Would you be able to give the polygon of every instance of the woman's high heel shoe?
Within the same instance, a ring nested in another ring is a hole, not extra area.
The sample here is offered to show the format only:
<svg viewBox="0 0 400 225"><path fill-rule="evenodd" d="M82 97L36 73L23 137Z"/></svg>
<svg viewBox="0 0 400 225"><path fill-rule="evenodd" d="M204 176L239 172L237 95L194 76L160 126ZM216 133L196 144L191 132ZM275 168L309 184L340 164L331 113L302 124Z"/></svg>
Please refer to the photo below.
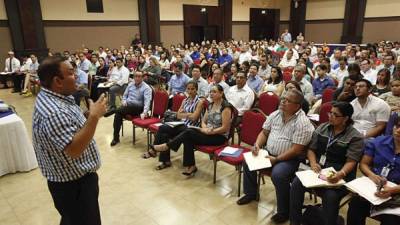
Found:
<svg viewBox="0 0 400 225"><path fill-rule="evenodd" d="M182 172L183 175L188 176L194 176L198 169L197 168L196 166L195 169L194 169L190 172Z"/></svg>

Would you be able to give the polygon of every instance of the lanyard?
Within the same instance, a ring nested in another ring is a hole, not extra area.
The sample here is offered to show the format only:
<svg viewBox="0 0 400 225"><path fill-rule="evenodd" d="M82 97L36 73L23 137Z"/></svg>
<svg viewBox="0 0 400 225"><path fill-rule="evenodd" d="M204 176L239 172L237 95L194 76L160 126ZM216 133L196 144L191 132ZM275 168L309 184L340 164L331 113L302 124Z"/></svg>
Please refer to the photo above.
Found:
<svg viewBox="0 0 400 225"><path fill-rule="evenodd" d="M329 147L330 147L338 140L341 135L339 134L336 138L332 138L334 137L333 130L330 132L330 134L328 138L327 147L326 145L326 149L325 153L327 151Z"/></svg>

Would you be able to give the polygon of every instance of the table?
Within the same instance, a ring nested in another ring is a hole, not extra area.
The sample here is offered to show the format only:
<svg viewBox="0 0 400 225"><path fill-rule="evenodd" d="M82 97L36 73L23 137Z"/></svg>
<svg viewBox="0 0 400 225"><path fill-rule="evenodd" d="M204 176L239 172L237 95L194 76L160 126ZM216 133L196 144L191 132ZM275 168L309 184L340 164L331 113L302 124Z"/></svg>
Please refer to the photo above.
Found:
<svg viewBox="0 0 400 225"><path fill-rule="evenodd" d="M0 176L4 175L8 173L13 173L21 171L29 171L38 167L36 158L32 144L24 123L20 117L15 114L12 114L7 116L0 118Z"/></svg>

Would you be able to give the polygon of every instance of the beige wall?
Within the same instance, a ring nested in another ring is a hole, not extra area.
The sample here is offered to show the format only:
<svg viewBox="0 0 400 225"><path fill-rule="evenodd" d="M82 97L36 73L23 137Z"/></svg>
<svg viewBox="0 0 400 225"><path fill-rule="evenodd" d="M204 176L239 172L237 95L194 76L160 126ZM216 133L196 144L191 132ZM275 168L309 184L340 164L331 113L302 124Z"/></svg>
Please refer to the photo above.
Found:
<svg viewBox="0 0 400 225"><path fill-rule="evenodd" d="M104 21L113 20L139 20L138 11L138 5L137 0L103 0L103 5L104 13L87 13L86 1L82 0L40 0L41 7L43 20L100 20Z"/></svg>
<svg viewBox="0 0 400 225"><path fill-rule="evenodd" d="M341 21L336 22L336 21L331 22L327 21L323 21L325 22L317 23L316 22L310 23L306 23L305 30L305 39L311 41L313 41L317 43L321 43L325 42L330 43L340 43L341 36L343 27L343 22Z"/></svg>
<svg viewBox="0 0 400 225"><path fill-rule="evenodd" d="M59 52L65 50L69 50L74 51L78 49L81 49L83 45L88 47L94 49L100 46L114 48L118 48L122 45L129 46L135 34L139 32L139 26L67 26L49 26L44 28L47 45L51 52Z"/></svg>
<svg viewBox="0 0 400 225"><path fill-rule="evenodd" d="M7 20L7 16L5 7L4 2L4 0L1 0L0 3L0 20Z"/></svg>
<svg viewBox="0 0 400 225"><path fill-rule="evenodd" d="M274 8L280 9L280 20L283 21L289 21L290 17L290 0L277 0Z"/></svg>
<svg viewBox="0 0 400 225"><path fill-rule="evenodd" d="M383 17L396 16L400 16L400 1L398 0L368 0L367 3L365 17L369 18L372 17Z"/></svg>
<svg viewBox="0 0 400 225"><path fill-rule="evenodd" d="M345 0L307 0L306 20L311 20L332 19L342 19L344 18L345 6Z"/></svg>
<svg viewBox="0 0 400 225"><path fill-rule="evenodd" d="M170 20L175 21L182 21L183 19L183 4L196 5L205 5L218 6L218 0L161 0L159 1L160 13L160 20L162 21L166 21Z"/></svg>
<svg viewBox="0 0 400 225"><path fill-rule="evenodd" d="M383 40L385 40L400 41L400 20L398 21L380 21L378 22L374 21L366 22L364 23L363 42L366 43L370 43L377 42Z"/></svg>
<svg viewBox="0 0 400 225"><path fill-rule="evenodd" d="M168 47L172 44L177 45L175 44L182 43L183 45L184 41L184 36L183 21L180 25L179 23L175 24L163 24L163 22L161 22L160 29L160 37L161 41L163 44L163 46Z"/></svg>
<svg viewBox="0 0 400 225"><path fill-rule="evenodd" d="M249 23L245 24L234 24L233 22L232 29L232 38L236 40L240 40L247 41L249 40Z"/></svg>
<svg viewBox="0 0 400 225"><path fill-rule="evenodd" d="M4 62L7 57L7 52L13 48L12 45L11 35L8 27L0 27L0 40L1 38L0 45L0 51L1 49L0 56L0 71L3 71L4 69Z"/></svg>

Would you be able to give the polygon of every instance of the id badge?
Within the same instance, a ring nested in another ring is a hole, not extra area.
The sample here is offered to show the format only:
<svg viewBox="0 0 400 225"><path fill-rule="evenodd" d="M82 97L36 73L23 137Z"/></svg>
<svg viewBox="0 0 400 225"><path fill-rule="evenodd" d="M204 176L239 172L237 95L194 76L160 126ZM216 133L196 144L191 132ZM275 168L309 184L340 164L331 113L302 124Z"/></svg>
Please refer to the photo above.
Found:
<svg viewBox="0 0 400 225"><path fill-rule="evenodd" d="M386 167L383 167L380 175L386 178L388 177L386 176L388 176L390 172L390 168L388 166L384 166Z"/></svg>
<svg viewBox="0 0 400 225"><path fill-rule="evenodd" d="M325 166L326 160L326 155L321 155L319 162L319 163L321 166Z"/></svg>

